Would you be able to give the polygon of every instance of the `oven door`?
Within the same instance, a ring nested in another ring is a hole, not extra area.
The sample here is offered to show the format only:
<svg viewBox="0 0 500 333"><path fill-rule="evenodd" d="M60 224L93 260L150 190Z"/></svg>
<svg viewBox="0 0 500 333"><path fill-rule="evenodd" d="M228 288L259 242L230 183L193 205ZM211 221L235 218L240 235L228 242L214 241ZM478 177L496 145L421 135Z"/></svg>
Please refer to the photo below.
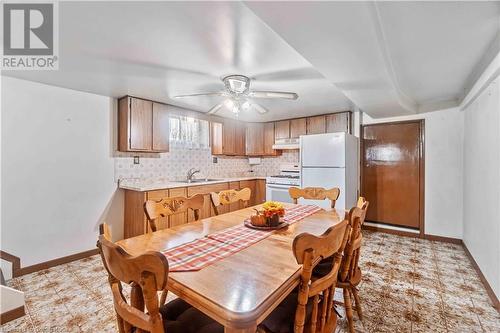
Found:
<svg viewBox="0 0 500 333"><path fill-rule="evenodd" d="M288 192L288 189L293 186L288 185L270 184L266 184L266 200L269 201L275 201L291 203L293 202Z"/></svg>

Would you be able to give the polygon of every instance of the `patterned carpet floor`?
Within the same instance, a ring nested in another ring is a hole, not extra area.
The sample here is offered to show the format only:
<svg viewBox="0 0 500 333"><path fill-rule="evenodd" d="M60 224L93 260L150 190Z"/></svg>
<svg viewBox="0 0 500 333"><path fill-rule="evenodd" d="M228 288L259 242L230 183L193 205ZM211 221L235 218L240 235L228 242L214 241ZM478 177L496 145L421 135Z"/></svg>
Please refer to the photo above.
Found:
<svg viewBox="0 0 500 333"><path fill-rule="evenodd" d="M364 231L361 266L364 277L359 289L365 316L363 322L356 319L355 328L359 332L500 332L500 315L492 305L486 291L462 247L458 245ZM0 326L0 332L117 332L111 294L104 269L99 256L94 256L10 280L8 284L12 287L24 291L26 299L26 316ZM340 321L336 332L347 332L346 322L343 317ZM342 299L341 291L337 290L337 298ZM338 311L343 315L342 307Z"/></svg>

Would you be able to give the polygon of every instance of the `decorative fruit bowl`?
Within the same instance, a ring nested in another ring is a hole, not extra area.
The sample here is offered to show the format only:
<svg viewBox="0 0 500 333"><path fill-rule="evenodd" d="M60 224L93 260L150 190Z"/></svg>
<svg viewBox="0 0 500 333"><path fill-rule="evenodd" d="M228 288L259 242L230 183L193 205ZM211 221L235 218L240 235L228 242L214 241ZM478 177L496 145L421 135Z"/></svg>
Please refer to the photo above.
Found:
<svg viewBox="0 0 500 333"><path fill-rule="evenodd" d="M263 204L261 211L255 209L256 214L251 216L249 219L245 220L244 224L248 227L256 229L269 230L279 229L284 227L288 225L288 223L280 221L280 217L284 217L285 211L284 206L278 202L269 201Z"/></svg>

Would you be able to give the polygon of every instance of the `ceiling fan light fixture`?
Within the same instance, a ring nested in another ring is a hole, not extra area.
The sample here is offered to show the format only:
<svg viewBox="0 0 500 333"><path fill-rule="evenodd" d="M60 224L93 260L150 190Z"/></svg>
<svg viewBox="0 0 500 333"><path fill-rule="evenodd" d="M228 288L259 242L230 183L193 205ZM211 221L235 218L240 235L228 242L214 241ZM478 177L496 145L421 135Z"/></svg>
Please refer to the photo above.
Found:
<svg viewBox="0 0 500 333"><path fill-rule="evenodd" d="M223 81L227 89L231 92L235 94L241 94L246 93L249 89L250 83L250 79L247 77L243 75L231 75L224 78Z"/></svg>

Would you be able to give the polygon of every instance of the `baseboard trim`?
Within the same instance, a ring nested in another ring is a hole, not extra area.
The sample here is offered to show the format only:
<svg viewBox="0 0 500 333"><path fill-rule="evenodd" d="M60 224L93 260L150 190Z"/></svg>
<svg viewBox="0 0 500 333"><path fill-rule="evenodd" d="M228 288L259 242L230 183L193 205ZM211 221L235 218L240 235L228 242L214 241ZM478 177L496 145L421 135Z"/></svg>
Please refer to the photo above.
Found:
<svg viewBox="0 0 500 333"><path fill-rule="evenodd" d="M434 235L424 234L423 237L418 233L414 232L387 228L382 226L378 226L370 225L363 224L363 229L382 232L406 237L422 238L433 241L439 241L449 243L458 244L458 245L462 244L462 239Z"/></svg>
<svg viewBox="0 0 500 333"><path fill-rule="evenodd" d="M24 305L19 307L15 308L4 313L0 314L0 325L2 325L6 323L19 318L25 315L25 309Z"/></svg>
<svg viewBox="0 0 500 333"><path fill-rule="evenodd" d="M59 258L33 265L25 267L20 268L16 270L13 270L13 277L17 277L35 272L46 269L63 264L88 257L99 253L97 248L90 250L86 251Z"/></svg>
<svg viewBox="0 0 500 333"><path fill-rule="evenodd" d="M12 270L11 275L12 277L16 277L15 272L19 271L21 265L20 264L20 258L4 251L1 251L0 249L0 259L6 260L6 261L10 262L12 266Z"/></svg>
<svg viewBox="0 0 500 333"><path fill-rule="evenodd" d="M462 241L462 245L464 249L466 254L471 261L474 268L479 276L481 281L486 289L487 293L491 300L493 304L493 307L496 308L497 312L500 313L500 302L493 290L486 279L477 263L468 249L466 245Z"/></svg>
<svg viewBox="0 0 500 333"><path fill-rule="evenodd" d="M451 243L459 245L462 245L463 243L464 242L460 239L456 238L448 237L433 235L425 234L424 236L424 240L425 239L433 241L438 241L442 242Z"/></svg>
<svg viewBox="0 0 500 333"><path fill-rule="evenodd" d="M421 234L408 231L399 230L382 227L371 225L369 225L363 224L362 228L366 230L376 231L391 234L408 237L419 238Z"/></svg>

